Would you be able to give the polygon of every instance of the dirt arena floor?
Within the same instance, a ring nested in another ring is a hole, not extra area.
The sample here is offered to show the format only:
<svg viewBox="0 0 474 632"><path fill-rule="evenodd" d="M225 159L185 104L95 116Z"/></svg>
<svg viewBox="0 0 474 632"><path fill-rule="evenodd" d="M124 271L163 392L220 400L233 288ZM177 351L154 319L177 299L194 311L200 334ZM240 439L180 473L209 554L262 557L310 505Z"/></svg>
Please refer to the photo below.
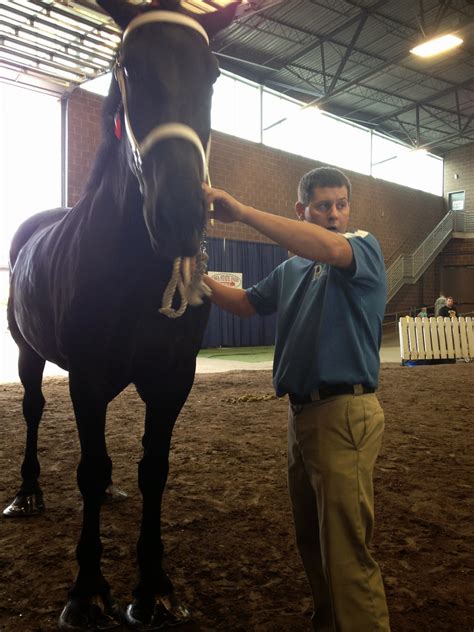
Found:
<svg viewBox="0 0 474 632"><path fill-rule="evenodd" d="M175 429L169 481L164 502L164 536L167 570L193 612L194 622L182 627L181 631L270 632L297 632L309 629L309 592L295 546L286 488L286 401L273 398L269 371L244 371L199 376ZM473 447L474 364L406 368L393 364L383 365L379 395L386 412L386 435L376 470L376 529L374 549L385 579L393 632L473 632L474 626L473 510L474 506L472 463ZM46 379L44 391L48 402L40 437L40 457L47 510L42 516L18 521L0 518L0 630L7 632L53 631L75 571L75 546L80 527L81 505L74 478L79 448L65 379ZM128 501L103 507L104 571L118 599L127 604L135 578L134 552L140 508L136 477L144 410L133 389L128 389L109 407L108 444L114 463L114 480L130 494ZM4 508L18 487L24 435L21 414L21 391L19 385L0 385L0 502Z"/></svg>

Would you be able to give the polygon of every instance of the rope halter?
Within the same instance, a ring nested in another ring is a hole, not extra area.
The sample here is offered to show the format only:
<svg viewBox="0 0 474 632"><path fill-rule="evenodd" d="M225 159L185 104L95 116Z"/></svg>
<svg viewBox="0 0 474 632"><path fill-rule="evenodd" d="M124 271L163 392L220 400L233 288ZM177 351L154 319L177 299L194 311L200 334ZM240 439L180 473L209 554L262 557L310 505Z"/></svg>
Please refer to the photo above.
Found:
<svg viewBox="0 0 474 632"><path fill-rule="evenodd" d="M161 141L173 138L183 139L191 143L196 148L201 159L203 178L210 185L208 165L210 142L204 147L196 131L189 126L178 122L171 122L160 125L152 129L141 142L137 141L131 125L129 114L125 73L119 53L115 65L114 71L122 98L126 134L132 150L138 178L142 179L142 168L143 160L154 145ZM201 279L206 270L207 258L201 242L201 249L196 257L178 257L173 261L172 275L163 296L162 305L159 312L171 318L177 318L185 312L188 304L197 305L202 304L202 296L211 294L209 288ZM199 22L188 16L174 12L161 10L147 12L133 19L123 33L122 46L131 32L137 28L150 23L161 22L181 25L196 30L205 40L209 46L209 39L206 32ZM172 306L172 301L177 290L181 301L179 308L175 310ZM194 273L191 275L191 261L196 258Z"/></svg>

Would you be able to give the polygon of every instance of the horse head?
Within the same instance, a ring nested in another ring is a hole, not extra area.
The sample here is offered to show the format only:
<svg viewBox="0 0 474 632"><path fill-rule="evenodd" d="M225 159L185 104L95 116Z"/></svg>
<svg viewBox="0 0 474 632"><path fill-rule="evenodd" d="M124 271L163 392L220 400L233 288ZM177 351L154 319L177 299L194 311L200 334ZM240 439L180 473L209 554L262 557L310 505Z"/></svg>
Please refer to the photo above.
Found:
<svg viewBox="0 0 474 632"><path fill-rule="evenodd" d="M209 38L230 23L240 2L234 2L222 9L209 14L191 16L183 12L178 0L155 0L145 8L119 0L97 0L99 4L124 31L121 44L118 50L114 73L120 90L122 103L121 114L128 143L127 156L132 170L137 178L143 199L144 218L153 249L164 258L193 257L198 253L206 221L206 213L201 184L207 177L207 152L210 136L210 120L212 87L219 74L218 64L209 47Z"/></svg>

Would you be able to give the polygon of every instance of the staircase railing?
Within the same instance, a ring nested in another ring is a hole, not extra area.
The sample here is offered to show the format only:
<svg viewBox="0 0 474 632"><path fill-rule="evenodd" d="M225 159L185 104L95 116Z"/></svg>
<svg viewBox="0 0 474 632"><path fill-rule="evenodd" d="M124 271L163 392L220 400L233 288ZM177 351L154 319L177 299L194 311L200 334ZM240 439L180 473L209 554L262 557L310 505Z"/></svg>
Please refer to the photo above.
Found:
<svg viewBox="0 0 474 632"><path fill-rule="evenodd" d="M392 299L405 283L416 283L421 276L450 239L453 232L466 232L474 233L474 211L455 212L450 211L438 224L413 253L408 255L402 254L391 264L387 270L387 302Z"/></svg>

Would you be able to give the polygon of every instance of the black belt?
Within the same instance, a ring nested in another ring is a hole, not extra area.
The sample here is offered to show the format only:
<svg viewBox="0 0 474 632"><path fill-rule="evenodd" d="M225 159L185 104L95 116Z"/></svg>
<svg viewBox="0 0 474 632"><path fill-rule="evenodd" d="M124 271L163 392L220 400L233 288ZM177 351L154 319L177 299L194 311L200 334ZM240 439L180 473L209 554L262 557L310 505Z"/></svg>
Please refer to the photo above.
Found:
<svg viewBox="0 0 474 632"><path fill-rule="evenodd" d="M337 385L332 385L324 386L317 390L313 391L309 394L303 395L302 396L291 393L287 394L292 405L301 405L317 401L344 394L362 394L373 393L375 392L375 388L364 386L366 385L356 385L341 384Z"/></svg>

